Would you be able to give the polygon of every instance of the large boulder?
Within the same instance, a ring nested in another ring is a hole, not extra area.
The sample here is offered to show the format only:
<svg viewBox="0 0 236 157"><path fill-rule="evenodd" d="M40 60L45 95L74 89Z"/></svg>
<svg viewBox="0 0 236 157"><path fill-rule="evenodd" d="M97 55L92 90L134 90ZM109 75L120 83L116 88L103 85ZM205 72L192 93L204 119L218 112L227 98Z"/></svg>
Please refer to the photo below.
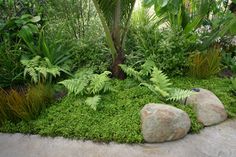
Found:
<svg viewBox="0 0 236 157"><path fill-rule="evenodd" d="M162 142L176 140L184 137L188 132L190 128L191 124L189 117L186 112L172 106L163 104L148 104L144 106L144 107L141 111L142 131L145 141L150 143L157 142Z"/></svg>
<svg viewBox="0 0 236 157"><path fill-rule="evenodd" d="M200 88L194 89L195 92L196 93L187 98L185 103L193 105L196 112L198 121L202 123L204 126L208 126L220 123L227 119L227 114L225 110L224 106L217 96L210 91L205 89Z"/></svg>

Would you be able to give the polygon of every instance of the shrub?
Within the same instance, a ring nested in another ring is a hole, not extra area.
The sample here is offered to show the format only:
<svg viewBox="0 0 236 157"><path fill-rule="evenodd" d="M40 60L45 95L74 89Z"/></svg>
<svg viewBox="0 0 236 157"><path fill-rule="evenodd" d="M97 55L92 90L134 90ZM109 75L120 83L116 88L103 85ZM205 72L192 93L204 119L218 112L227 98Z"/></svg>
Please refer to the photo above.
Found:
<svg viewBox="0 0 236 157"><path fill-rule="evenodd" d="M129 35L130 38L127 45L133 45L133 48L129 47L130 50L133 49L127 58L128 58L127 62L132 65L139 66L148 58L154 61L157 66L166 73L171 76L178 75L183 75L186 71L188 66L188 62L187 62L189 54L195 46L195 39L188 38L181 32L183 31L168 29L167 28L160 30L153 25L147 25L136 29L131 31Z"/></svg>
<svg viewBox="0 0 236 157"><path fill-rule="evenodd" d="M222 61L223 65L235 74L236 72L236 56L233 56L232 58L232 54L228 53L223 53L222 57Z"/></svg>
<svg viewBox="0 0 236 157"><path fill-rule="evenodd" d="M24 120L27 121L31 119L35 119L40 113L47 105L47 104L51 102L52 98L52 89L48 86L42 85L40 84L36 86L29 87L27 91L23 89L18 90L12 89L8 91L0 90L0 123L2 123L6 120L10 120L11 121L16 122L20 120Z"/></svg>
<svg viewBox="0 0 236 157"><path fill-rule="evenodd" d="M218 73L220 70L221 60L221 56L220 49L217 47L213 47L202 53L198 51L194 53L194 54L190 56L190 70L189 72L191 76L198 78L207 78Z"/></svg>
<svg viewBox="0 0 236 157"><path fill-rule="evenodd" d="M23 54L28 54L28 52L24 51L25 49L25 45L22 41L20 36L25 33L27 33L27 36L33 43L34 35L37 34L40 20L40 16L33 16L26 14L24 14L24 15L5 20L5 21L0 20L0 56L1 54L0 63L0 87L4 87L9 86L13 83L23 82L23 76L22 78L23 71L23 67L20 63L20 59Z"/></svg>

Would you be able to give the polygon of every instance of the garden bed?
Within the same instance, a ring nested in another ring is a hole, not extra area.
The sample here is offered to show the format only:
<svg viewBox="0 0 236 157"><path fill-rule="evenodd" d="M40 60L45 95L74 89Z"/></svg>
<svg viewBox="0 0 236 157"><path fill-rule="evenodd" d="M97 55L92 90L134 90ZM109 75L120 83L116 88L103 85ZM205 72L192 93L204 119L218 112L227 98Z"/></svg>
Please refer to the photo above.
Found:
<svg viewBox="0 0 236 157"><path fill-rule="evenodd" d="M156 103L161 102L159 97L155 95L146 88L139 86L139 84L127 78L125 81L114 80L113 83L116 90L115 92L111 92L103 95L101 103L98 106L97 111L92 110L89 106L83 104L85 98L72 96L68 96L59 102L55 103L50 107L43 111L37 119L26 122L23 121L16 124L7 122L0 128L0 132L13 133L38 134L44 136L61 136L69 138L107 142L114 141L121 143L138 143L145 142L141 133L140 111L144 105L151 102ZM179 78L172 78L173 85L180 88L191 89L194 87L201 87L210 90L216 94L225 106L229 117L234 117L236 114L236 99L231 92L229 86L230 88L231 83L229 79L214 78L202 80L181 77ZM197 133L204 127L199 123L197 121L196 116L191 106L183 105L175 103L170 103L187 112L191 119L191 128L190 133Z"/></svg>

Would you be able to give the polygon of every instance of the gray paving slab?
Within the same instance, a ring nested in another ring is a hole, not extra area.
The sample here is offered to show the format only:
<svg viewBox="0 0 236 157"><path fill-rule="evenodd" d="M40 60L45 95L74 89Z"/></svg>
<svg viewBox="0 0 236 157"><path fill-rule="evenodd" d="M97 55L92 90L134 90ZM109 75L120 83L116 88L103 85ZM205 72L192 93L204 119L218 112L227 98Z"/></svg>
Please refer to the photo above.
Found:
<svg viewBox="0 0 236 157"><path fill-rule="evenodd" d="M183 139L177 141L158 144L136 144L132 145L124 144L111 143L107 144L103 143L95 143L91 141L68 140L60 137L54 138L45 138L35 135L9 134L0 134L0 157L236 157L236 120L229 120L217 126L208 127L202 130L200 134L188 135Z"/></svg>

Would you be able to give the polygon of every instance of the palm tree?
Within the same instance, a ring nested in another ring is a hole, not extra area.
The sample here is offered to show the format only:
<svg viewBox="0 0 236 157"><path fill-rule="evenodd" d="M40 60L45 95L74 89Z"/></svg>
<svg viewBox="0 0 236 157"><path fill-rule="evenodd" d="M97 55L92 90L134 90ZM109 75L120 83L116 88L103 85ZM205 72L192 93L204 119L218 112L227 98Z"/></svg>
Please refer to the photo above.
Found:
<svg viewBox="0 0 236 157"><path fill-rule="evenodd" d="M113 61L111 69L113 76L118 78L122 79L126 78L124 73L119 66L119 64L123 64L125 59L124 47L124 43L128 29L131 16L135 4L135 0L93 0L96 9L102 23L103 28L106 35L107 42L112 54Z"/></svg>

